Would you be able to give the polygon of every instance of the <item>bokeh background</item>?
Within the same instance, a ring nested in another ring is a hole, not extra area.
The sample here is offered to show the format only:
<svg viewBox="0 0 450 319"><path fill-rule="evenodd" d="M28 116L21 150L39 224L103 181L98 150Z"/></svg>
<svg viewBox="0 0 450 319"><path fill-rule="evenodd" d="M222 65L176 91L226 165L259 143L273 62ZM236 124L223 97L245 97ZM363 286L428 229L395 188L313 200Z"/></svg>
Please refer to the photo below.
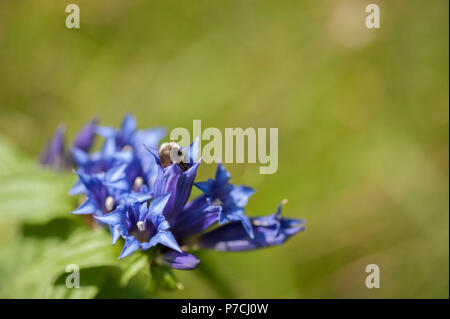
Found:
<svg viewBox="0 0 450 319"><path fill-rule="evenodd" d="M284 197L290 199L283 212L287 216L307 219L307 229L280 247L244 253L203 252L201 259L208 271L175 272L185 287L181 290L163 292L158 296L172 298L449 298L449 292L449 64L449 1L331 1L183 1L115 0L33 1L0 1L0 136L24 156L34 160L45 142L59 123L66 123L69 138L95 114L104 125L118 125L126 112L134 112L140 127L159 126L192 128L192 120L201 119L203 127L279 127L279 169L275 175L260 175L256 164L227 165L236 184L245 184L258 189L246 208L249 215L270 214ZM5 253L12 242L19 240L21 229L8 214L9 209L0 196L0 269L18 255ZM79 4L81 11L81 29L65 28L65 6L70 3ZM365 6L370 3L380 4L381 29L365 28ZM365 265L377 263L381 270L381 289L365 288ZM216 165L201 165L199 179L211 178ZM18 296L9 293L0 279L2 297ZM19 205L27 196L26 188L13 205Z"/></svg>

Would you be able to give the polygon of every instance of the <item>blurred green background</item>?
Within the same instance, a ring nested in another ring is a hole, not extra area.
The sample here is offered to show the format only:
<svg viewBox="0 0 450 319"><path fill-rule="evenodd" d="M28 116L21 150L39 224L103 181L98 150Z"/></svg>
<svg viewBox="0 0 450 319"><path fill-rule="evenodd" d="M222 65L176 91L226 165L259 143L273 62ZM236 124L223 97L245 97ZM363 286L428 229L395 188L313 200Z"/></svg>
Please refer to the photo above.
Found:
<svg viewBox="0 0 450 319"><path fill-rule="evenodd" d="M0 1L0 134L26 157L36 158L40 149L59 123L66 123L70 137L95 114L104 125L118 125L126 111L137 115L139 127L159 126L192 128L192 120L201 119L203 127L279 127L279 169L275 175L260 175L256 164L227 165L234 183L249 185L257 189L247 208L249 216L272 213L281 199L289 198L284 215L307 219L307 229L280 247L242 253L202 252L202 261L209 271L175 272L185 289L162 293L162 297L212 298L217 297L262 298L449 298L449 81L449 32L448 1L311 1L179 1L119 0L29 1ZM0 268L20 253L5 254L12 242L20 241L22 228L8 216L9 207L0 201ZM79 4L81 11L81 29L65 28L65 6L70 3ZM380 4L381 29L365 28L365 6L370 3ZM381 289L365 288L365 266L372 263L379 265L381 272ZM211 178L216 165L201 165L199 179ZM19 205L28 195L26 187L15 203ZM17 296L2 287L0 282L3 297ZM65 178L68 186L75 178L70 175ZM215 280L222 288L216 289L210 282Z"/></svg>

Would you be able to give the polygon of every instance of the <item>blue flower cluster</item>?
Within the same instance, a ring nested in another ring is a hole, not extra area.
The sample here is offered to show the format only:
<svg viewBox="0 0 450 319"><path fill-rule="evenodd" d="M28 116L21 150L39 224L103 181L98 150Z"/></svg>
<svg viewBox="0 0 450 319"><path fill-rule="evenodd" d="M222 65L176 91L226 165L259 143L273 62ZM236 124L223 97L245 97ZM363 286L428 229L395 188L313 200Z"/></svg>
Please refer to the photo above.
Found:
<svg viewBox="0 0 450 319"><path fill-rule="evenodd" d="M282 244L290 237L304 229L303 220L281 217L282 202L274 214L262 217L248 217L243 210L254 190L246 186L229 184L230 175L220 163L214 179L195 183L196 174L200 161L195 161L198 156L197 139L189 147L183 148L174 143L165 143L158 149L160 141L165 136L165 130L161 128L137 130L136 119L131 115L126 115L120 129L99 126L94 119L82 129L75 139L69 152L64 149L64 134L60 128L41 155L41 163L57 168L67 167L74 162L79 179L70 191L72 195L82 194L87 198L72 214L91 214L99 224L109 228L114 245L122 237L125 241L120 257L125 257L140 249L145 250L155 246L160 247L158 260L171 267L185 270L194 269L200 262L198 258L187 252L191 247L208 248L224 251L241 251ZM96 135L103 137L104 143L100 151L88 153ZM188 202L194 184L204 193ZM174 151L181 157L174 162L168 155Z"/></svg>

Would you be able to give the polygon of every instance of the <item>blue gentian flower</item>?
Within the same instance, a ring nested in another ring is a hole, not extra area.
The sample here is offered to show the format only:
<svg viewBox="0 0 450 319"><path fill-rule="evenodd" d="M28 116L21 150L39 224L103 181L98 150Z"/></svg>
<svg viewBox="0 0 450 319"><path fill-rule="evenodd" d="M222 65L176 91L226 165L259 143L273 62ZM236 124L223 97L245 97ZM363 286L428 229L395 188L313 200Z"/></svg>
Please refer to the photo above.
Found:
<svg viewBox="0 0 450 319"><path fill-rule="evenodd" d="M63 125L59 125L55 133L51 139L47 143L47 144L41 152L39 161L42 165L51 167L57 170L60 170L66 168L68 160L66 157L65 148L65 128Z"/></svg>
<svg viewBox="0 0 450 319"><path fill-rule="evenodd" d="M48 166L56 170L64 170L73 167L74 162L71 156L71 150L75 148L79 149L87 153L91 148L94 141L96 127L98 122L97 118L94 118L84 126L77 134L72 143L70 150L66 150L65 139L65 132L66 130L64 125L59 125L55 133L41 152L39 160L40 164L44 166Z"/></svg>
<svg viewBox="0 0 450 319"><path fill-rule="evenodd" d="M94 117L91 121L86 124L83 127L77 134L73 141L72 148L77 148L83 151L88 152L89 152L94 142L95 134L97 127L98 123L98 119Z"/></svg>
<svg viewBox="0 0 450 319"><path fill-rule="evenodd" d="M226 170L223 165L219 164L216 173L215 179L209 179L208 181L195 183L197 184L194 185L204 192L206 196L205 199L212 205L222 206L222 209L219 218L219 224L223 224L232 221L240 221L248 235L252 238L254 237L253 230L251 226L250 219L245 215L244 208L247 205L249 197L254 194L254 189L243 185L237 186L228 183L231 176Z"/></svg>
<svg viewBox="0 0 450 319"><path fill-rule="evenodd" d="M75 189L86 195L86 201L82 204L76 210L71 213L76 214L89 214L102 215L111 211L116 206L116 202L125 197L132 192L131 188L125 179L125 164L114 168L106 172L101 172L96 174L90 175L80 172L76 172L79 178L79 181L84 188L72 188L72 193L77 193L73 190Z"/></svg>
<svg viewBox="0 0 450 319"><path fill-rule="evenodd" d="M106 139L101 151L95 152L91 154L86 153L77 148L73 148L72 151L73 158L78 167L78 172L86 174L90 174L102 176L112 170L116 177L118 173L116 171L118 167L120 167L126 181L127 181L130 188L134 185L135 181L141 174L141 166L135 163L137 160L134 153L130 150L117 150L113 139L111 138ZM70 194L74 195L82 193L85 191L85 187L80 179L70 190ZM139 186L143 185L143 180ZM128 174L125 172L128 170Z"/></svg>
<svg viewBox="0 0 450 319"><path fill-rule="evenodd" d="M171 194L152 199L148 207L146 202L141 202L135 199L123 201L114 211L103 216L96 216L95 219L109 225L114 230L112 233L114 244L120 236L125 239L125 243L120 258L126 257L140 248L146 250L158 244L161 244L169 248L181 253L182 251L170 230L170 226L162 213L167 204Z"/></svg>
<svg viewBox="0 0 450 319"><path fill-rule="evenodd" d="M201 261L189 252L194 247L207 248L224 251L236 251L249 250L282 244L290 237L304 229L304 220L281 217L281 203L275 214L261 217L248 217L245 213L245 208L254 191L251 187L241 185L237 186L229 183L231 176L223 165L219 164L214 179L195 183L196 173L202 159L198 159L198 138L188 147L183 148L172 142L164 143L157 149L158 144L164 133L163 129L137 130L135 118L131 115L126 115L120 129L96 126L95 132L106 140L100 151L89 154L84 146L77 145L72 148L73 159L77 165L77 173L79 180L71 190L71 194L84 194L86 201L72 213L77 214L92 214L95 221L100 225L109 228L114 245L121 237L125 242L119 258L123 258L139 250L145 251L153 247L158 247L158 253L153 262L183 270L195 269ZM204 193L189 201L193 185ZM54 149L59 149L59 141L55 138Z"/></svg>
<svg viewBox="0 0 450 319"><path fill-rule="evenodd" d="M135 163L130 169L134 169L136 175L141 174L146 183L152 183L155 175L152 170L155 167L153 158L147 155L143 145L146 145L152 147L157 147L160 141L166 134L166 130L163 128L155 128L143 130L137 130L137 125L135 117L131 114L127 114L123 119L120 130L111 127L99 126L96 131L98 135L102 136L107 140L111 138L115 141L115 145L118 150L128 149L133 151L137 156L139 163Z"/></svg>
<svg viewBox="0 0 450 319"><path fill-rule="evenodd" d="M264 247L283 244L288 238L300 231L304 230L304 221L300 219L294 219L286 218L281 216L281 209L282 203L280 203L277 210L274 214L267 216L250 218L254 236L250 237L246 231L244 231L239 222L232 222L224 226L211 231L203 235L197 240L200 247L213 249L223 251L240 251L251 250Z"/></svg>
<svg viewBox="0 0 450 319"><path fill-rule="evenodd" d="M97 134L106 138L113 137L115 140L117 148L121 148L129 146L134 148L138 152L143 151L142 146L144 144L152 146L157 146L159 142L166 134L166 130L163 128L155 128L144 130L137 130L137 125L136 118L131 114L127 114L124 118L121 125L121 129L116 129L111 127L99 126L96 129Z"/></svg>
<svg viewBox="0 0 450 319"><path fill-rule="evenodd" d="M157 146L160 140L165 135L165 129L161 128L142 130L137 130L135 117L127 114L122 122L121 130L117 130L110 127L96 126L95 132L105 138L104 144L100 151L89 154L82 149L75 147L72 148L72 156L80 172L88 174L95 174L113 169L118 166L126 164L125 169L125 179L128 183L130 189L137 191L142 187L154 182L155 175L153 171L154 167L154 159L149 156L142 156L142 154L148 155L142 145ZM78 181L72 188L70 192L73 195L85 192L85 187L81 181Z"/></svg>

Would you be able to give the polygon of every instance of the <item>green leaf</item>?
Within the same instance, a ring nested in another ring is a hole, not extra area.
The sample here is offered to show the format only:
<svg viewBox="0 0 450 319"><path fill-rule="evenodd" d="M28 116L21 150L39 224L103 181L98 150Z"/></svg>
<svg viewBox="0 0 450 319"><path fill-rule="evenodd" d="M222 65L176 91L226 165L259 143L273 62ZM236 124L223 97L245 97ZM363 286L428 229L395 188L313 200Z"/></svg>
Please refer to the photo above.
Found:
<svg viewBox="0 0 450 319"><path fill-rule="evenodd" d="M13 222L17 221L36 222L44 222L56 217L62 217L68 215L75 205L76 198L69 196L68 191L76 179L73 174L67 173L57 173L45 168L40 167L34 161L29 159L3 138L0 137L0 184L0 221L4 221Z"/></svg>
<svg viewBox="0 0 450 319"><path fill-rule="evenodd" d="M67 241L51 240L21 239L17 239L7 247L9 252L1 251L0 254L5 255L10 258L9 269L4 269L9 275L5 283L3 281L0 289L0 295L15 298L49 298L53 296L62 294L54 289L61 290L54 285L57 278L66 271L66 267L71 264L76 264L80 268L85 268L99 266L118 266L118 252L116 248L112 247L110 238L106 231L99 229L95 231L88 229L79 229L73 233ZM85 290L91 294L93 290Z"/></svg>
<svg viewBox="0 0 450 319"><path fill-rule="evenodd" d="M74 174L59 173L40 167L4 139L0 137L0 228L12 229L11 234L6 236L0 247L0 255L2 259L0 266L0 297L17 298L92 298L98 296L110 297L118 294L124 297L131 296L138 298L149 297L148 291L149 285L154 291L178 288L182 286L175 277L170 268L154 265L151 269L151 281L149 266L155 255L155 250L136 253L119 261L120 245L112 246L110 234L102 228L93 230L86 227L79 216L74 216L69 214L76 206L76 198L69 196L68 191L75 180ZM64 281L73 272L66 272L67 265L76 264L80 271L80 288L67 288Z"/></svg>
<svg viewBox="0 0 450 319"><path fill-rule="evenodd" d="M152 279L149 288L151 293L156 293L160 290L166 290L183 289L182 283L178 281L173 272L172 268L167 267L158 265L153 262L150 267Z"/></svg>
<svg viewBox="0 0 450 319"><path fill-rule="evenodd" d="M149 271L149 259L147 254L141 252L137 252L122 260L120 263L122 271L120 279L120 286L124 286L128 284L129 280L142 271Z"/></svg>

